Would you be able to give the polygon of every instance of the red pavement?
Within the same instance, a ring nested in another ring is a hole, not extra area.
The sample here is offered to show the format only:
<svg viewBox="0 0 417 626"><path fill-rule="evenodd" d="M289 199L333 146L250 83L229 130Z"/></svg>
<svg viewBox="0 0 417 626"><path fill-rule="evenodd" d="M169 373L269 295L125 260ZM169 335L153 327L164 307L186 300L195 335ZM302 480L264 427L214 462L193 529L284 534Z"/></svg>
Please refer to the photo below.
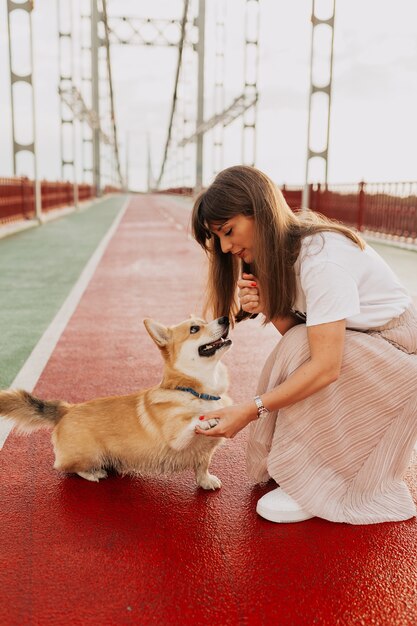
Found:
<svg viewBox="0 0 417 626"><path fill-rule="evenodd" d="M0 453L0 518L3 531L1 545L0 625L208 624L255 625L351 624L404 625L417 624L416 520L362 527L330 523L316 518L299 524L275 525L259 518L255 511L256 500L275 484L256 486L247 479L244 466L245 432L228 442L216 455L211 469L224 481L221 491L211 494L196 488L192 471L173 476L144 479L114 476L97 484L59 474L52 467L53 457L49 434L40 431L25 439L11 435ZM34 393L45 398L64 398L74 403L98 396L128 393L160 381L161 359L140 321L148 315L170 325L201 311L204 270L202 252L166 215L172 215L177 222L187 225L187 211L171 199L159 196L134 198L88 288L39 381ZM253 395L260 367L276 338L275 329L260 329L256 322L246 322L233 331L234 347L227 357L232 384L231 395L238 401ZM409 478L417 498L415 471Z"/></svg>

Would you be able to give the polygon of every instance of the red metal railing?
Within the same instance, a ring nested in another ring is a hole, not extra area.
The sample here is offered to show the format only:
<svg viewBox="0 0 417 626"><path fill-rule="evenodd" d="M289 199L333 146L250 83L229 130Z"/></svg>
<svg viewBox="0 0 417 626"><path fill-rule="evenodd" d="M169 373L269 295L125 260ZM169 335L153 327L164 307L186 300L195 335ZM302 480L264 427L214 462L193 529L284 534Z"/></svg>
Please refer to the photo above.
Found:
<svg viewBox="0 0 417 626"><path fill-rule="evenodd" d="M22 219L32 219L35 215L35 193L34 182L24 177L19 178L0 178L0 223L5 222ZM59 182L41 181L42 212L62 206L70 205L74 203L74 188L72 183L68 182ZM91 185L83 184L78 184L78 199L81 201L94 197L94 189Z"/></svg>
<svg viewBox="0 0 417 626"><path fill-rule="evenodd" d="M167 188L162 190L158 190L154 193L163 194L169 194L178 195L193 196L195 192L194 193L194 189L191 187L187 187L183 186L185 187L179 187Z"/></svg>
<svg viewBox="0 0 417 626"><path fill-rule="evenodd" d="M399 183L362 183L350 185L333 185L323 186L319 184L310 185L310 207L326 216L353 226L362 231L367 230L398 237L413 241L417 240L417 182L403 182ZM0 178L0 223L20 219L29 219L35 216L34 191L34 182L26 178ZM41 181L42 211L74 203L72 183ZM293 208L300 208L302 201L302 188L283 186L282 190L289 205ZM77 186L80 201L94 197L94 189L91 185L81 184ZM163 191L167 193L178 193L184 195L192 195L192 189L183 187ZM108 187L105 192L120 190Z"/></svg>
<svg viewBox="0 0 417 626"><path fill-rule="evenodd" d="M410 240L417 240L417 182L371 183L362 183L357 184L343 185L330 185L326 186L318 184L310 185L310 208L326 216L352 226L361 231L367 230ZM302 207L302 186L284 186L281 189L290 207L294 209ZM161 193L192 195L194 191L190 188L180 187L176 188L164 189Z"/></svg>
<svg viewBox="0 0 417 626"><path fill-rule="evenodd" d="M417 182L397 182L392 183L361 183L354 185L336 185L322 186L318 184L310 186L310 208L326 216L355 227L361 231L367 230L402 238L413 241L417 240ZM300 208L302 201L302 188L288 188L284 186L282 190L289 205L293 208Z"/></svg>

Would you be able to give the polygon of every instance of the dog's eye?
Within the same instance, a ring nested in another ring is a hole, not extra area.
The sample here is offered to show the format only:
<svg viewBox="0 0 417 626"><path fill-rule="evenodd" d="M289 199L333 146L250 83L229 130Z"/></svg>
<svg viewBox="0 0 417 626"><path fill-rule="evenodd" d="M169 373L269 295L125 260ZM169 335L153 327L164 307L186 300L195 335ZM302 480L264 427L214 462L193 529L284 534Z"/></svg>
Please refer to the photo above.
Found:
<svg viewBox="0 0 417 626"><path fill-rule="evenodd" d="M190 327L190 334L194 334L198 332L200 329L200 327L195 325L194 325Z"/></svg>

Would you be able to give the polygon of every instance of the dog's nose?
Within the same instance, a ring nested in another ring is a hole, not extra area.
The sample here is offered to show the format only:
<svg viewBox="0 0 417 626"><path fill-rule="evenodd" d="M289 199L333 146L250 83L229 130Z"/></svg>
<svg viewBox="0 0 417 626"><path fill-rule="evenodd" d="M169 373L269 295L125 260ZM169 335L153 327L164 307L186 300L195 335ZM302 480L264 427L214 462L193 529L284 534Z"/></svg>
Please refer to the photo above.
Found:
<svg viewBox="0 0 417 626"><path fill-rule="evenodd" d="M218 320L219 325L223 325L228 326L229 324L229 318L226 316L222 316L224 317L220 317Z"/></svg>

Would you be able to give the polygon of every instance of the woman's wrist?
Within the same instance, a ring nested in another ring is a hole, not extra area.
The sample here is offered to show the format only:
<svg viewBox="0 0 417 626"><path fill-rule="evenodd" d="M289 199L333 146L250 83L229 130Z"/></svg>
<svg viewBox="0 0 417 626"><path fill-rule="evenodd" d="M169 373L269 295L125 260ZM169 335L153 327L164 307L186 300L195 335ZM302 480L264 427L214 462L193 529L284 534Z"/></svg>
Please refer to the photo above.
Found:
<svg viewBox="0 0 417 626"><path fill-rule="evenodd" d="M258 417L258 412L257 407L254 400L251 401L246 403L245 404L245 410L247 417L248 423L257 419Z"/></svg>

